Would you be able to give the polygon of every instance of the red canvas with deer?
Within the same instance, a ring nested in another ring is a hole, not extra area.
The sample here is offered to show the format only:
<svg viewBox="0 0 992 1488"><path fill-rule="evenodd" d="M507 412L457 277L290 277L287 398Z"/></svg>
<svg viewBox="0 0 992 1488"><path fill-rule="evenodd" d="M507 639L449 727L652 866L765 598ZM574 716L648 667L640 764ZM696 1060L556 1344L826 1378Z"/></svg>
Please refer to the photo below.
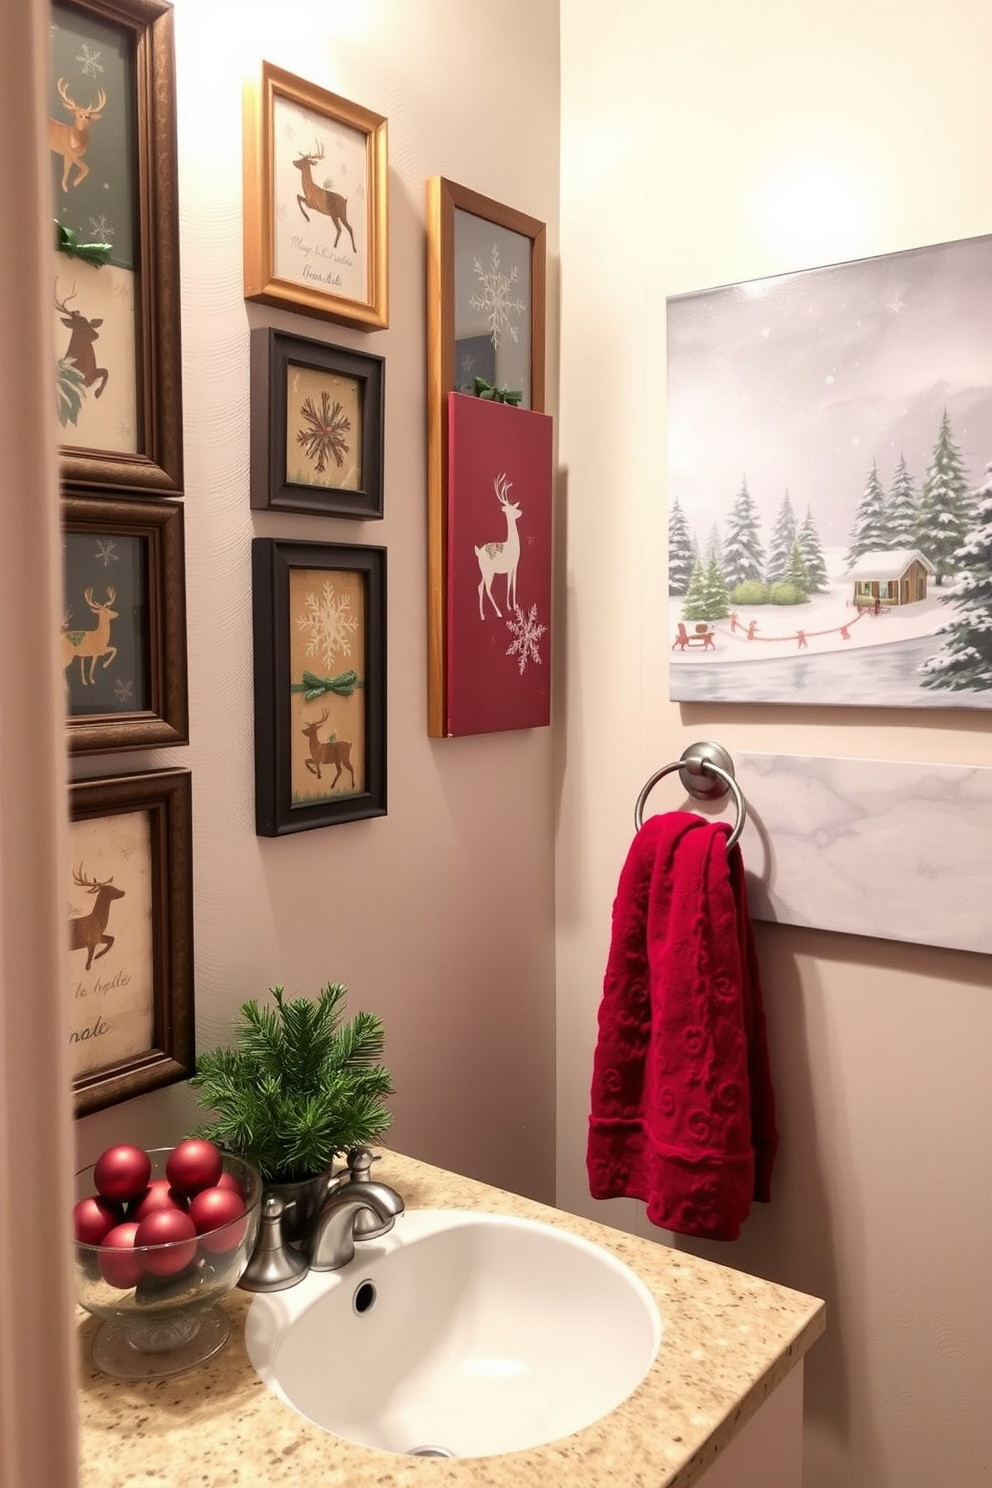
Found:
<svg viewBox="0 0 992 1488"><path fill-rule="evenodd" d="M549 415L452 392L448 401L447 613L447 734L453 736L543 726L550 724L552 537L552 421Z"/></svg>

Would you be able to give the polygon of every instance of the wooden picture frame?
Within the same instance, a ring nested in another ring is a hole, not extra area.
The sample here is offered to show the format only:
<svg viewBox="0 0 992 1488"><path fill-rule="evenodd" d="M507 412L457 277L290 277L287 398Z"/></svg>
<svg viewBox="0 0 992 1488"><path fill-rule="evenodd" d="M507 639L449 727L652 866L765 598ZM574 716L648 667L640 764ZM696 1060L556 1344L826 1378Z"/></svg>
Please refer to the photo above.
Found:
<svg viewBox="0 0 992 1488"><path fill-rule="evenodd" d="M386 548L255 538L252 545L255 738L256 832L263 837L386 815Z"/></svg>
<svg viewBox="0 0 992 1488"><path fill-rule="evenodd" d="M183 508L178 502L73 496L62 500L64 599L62 641L69 753L84 754L185 744L189 742Z"/></svg>
<svg viewBox="0 0 992 1488"><path fill-rule="evenodd" d="M53 271L61 480L66 487L158 494L181 494L183 479L180 295L173 9L167 0L51 0L50 138L56 231ZM109 260L96 267L84 250L102 242L110 245Z"/></svg>
<svg viewBox="0 0 992 1488"><path fill-rule="evenodd" d="M384 404L384 358L262 327L251 332L250 369L250 499L252 508L362 519L383 518Z"/></svg>
<svg viewBox="0 0 992 1488"><path fill-rule="evenodd" d="M388 159L386 118L264 61L260 81L246 86L244 96L244 299L307 313L366 332L388 327Z"/></svg>
<svg viewBox="0 0 992 1488"><path fill-rule="evenodd" d="M427 182L428 269L427 288L428 387L428 733L433 737L445 737L448 717L447 676L448 636L448 394L454 392L474 393L478 376L496 392L497 400L519 393L518 406L543 412L545 395L546 228L544 223L440 176Z"/></svg>
<svg viewBox="0 0 992 1488"><path fill-rule="evenodd" d="M191 773L185 770L169 769L72 783L69 788L70 832L66 882L70 914L69 1038L72 1056L75 1115L84 1115L193 1075L194 1061Z"/></svg>

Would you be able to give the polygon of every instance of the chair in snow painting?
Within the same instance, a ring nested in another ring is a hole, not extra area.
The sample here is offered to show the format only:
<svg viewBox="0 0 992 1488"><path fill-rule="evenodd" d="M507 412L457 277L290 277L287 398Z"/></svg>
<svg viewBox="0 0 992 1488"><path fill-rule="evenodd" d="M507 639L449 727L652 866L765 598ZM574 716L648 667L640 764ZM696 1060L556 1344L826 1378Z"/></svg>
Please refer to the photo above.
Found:
<svg viewBox="0 0 992 1488"><path fill-rule="evenodd" d="M992 235L674 297L667 305L670 695L675 700L920 708L992 708L992 345L987 332L992 304Z"/></svg>

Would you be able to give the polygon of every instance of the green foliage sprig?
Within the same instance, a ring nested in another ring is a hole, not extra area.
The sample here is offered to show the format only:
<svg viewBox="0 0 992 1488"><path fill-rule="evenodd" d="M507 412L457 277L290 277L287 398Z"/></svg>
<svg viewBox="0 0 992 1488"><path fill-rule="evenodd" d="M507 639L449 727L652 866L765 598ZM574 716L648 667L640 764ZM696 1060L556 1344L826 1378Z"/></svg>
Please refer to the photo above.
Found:
<svg viewBox="0 0 992 1488"><path fill-rule="evenodd" d="M255 999L243 1003L235 1030L235 1049L218 1048L198 1056L192 1083L203 1105L216 1112L216 1119L195 1132L254 1165L266 1181L291 1181L316 1175L348 1148L374 1144L392 1121L382 1102L394 1089L389 1071L379 1063L384 1049L384 1031L380 1017L360 1010L346 1023L340 1022L348 989L332 982L323 988L317 1000L285 997L283 987L269 988L276 1007L262 1006Z"/></svg>

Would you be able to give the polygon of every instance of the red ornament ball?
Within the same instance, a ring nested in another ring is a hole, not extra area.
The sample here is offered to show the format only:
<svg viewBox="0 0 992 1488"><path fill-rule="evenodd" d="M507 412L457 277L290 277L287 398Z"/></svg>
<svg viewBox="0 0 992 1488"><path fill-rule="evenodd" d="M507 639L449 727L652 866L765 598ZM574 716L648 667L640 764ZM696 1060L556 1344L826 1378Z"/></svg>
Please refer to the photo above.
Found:
<svg viewBox="0 0 992 1488"><path fill-rule="evenodd" d="M231 1190L243 1198L245 1197L244 1188L238 1179L233 1173L223 1170L215 1186L221 1188Z"/></svg>
<svg viewBox="0 0 992 1488"><path fill-rule="evenodd" d="M189 1199L171 1187L167 1178L152 1179L147 1189L128 1205L128 1218L140 1221L157 1209L172 1209L186 1213L189 1207Z"/></svg>
<svg viewBox="0 0 992 1488"><path fill-rule="evenodd" d="M151 1162L147 1152L132 1144L121 1144L105 1150L98 1159L94 1167L94 1183L100 1195L113 1201L126 1201L139 1195L148 1185L151 1172Z"/></svg>
<svg viewBox="0 0 992 1488"><path fill-rule="evenodd" d="M202 1248L217 1254L234 1250L245 1234L245 1204L242 1197L229 1188L218 1185L196 1194L190 1203L190 1216L200 1237Z"/></svg>
<svg viewBox="0 0 992 1488"><path fill-rule="evenodd" d="M143 1274L142 1264L134 1252L135 1237L139 1226L135 1221L125 1221L108 1232L101 1244L97 1259L100 1272L106 1283L123 1291L136 1286Z"/></svg>
<svg viewBox="0 0 992 1488"><path fill-rule="evenodd" d="M159 1276L169 1276L184 1270L196 1256L196 1228L190 1216L178 1209L159 1208L154 1210L137 1224L134 1244L142 1251L140 1262L146 1272Z"/></svg>
<svg viewBox="0 0 992 1488"><path fill-rule="evenodd" d="M123 1222L124 1214L122 1206L98 1195L81 1199L74 1205L73 1212L74 1231L77 1241L91 1245L100 1245L110 1231Z"/></svg>
<svg viewBox="0 0 992 1488"><path fill-rule="evenodd" d="M215 1186L221 1174L223 1161L221 1151L212 1143L203 1139L191 1138L179 1143L170 1154L166 1166L166 1173L169 1183L183 1194L191 1196L203 1189Z"/></svg>

